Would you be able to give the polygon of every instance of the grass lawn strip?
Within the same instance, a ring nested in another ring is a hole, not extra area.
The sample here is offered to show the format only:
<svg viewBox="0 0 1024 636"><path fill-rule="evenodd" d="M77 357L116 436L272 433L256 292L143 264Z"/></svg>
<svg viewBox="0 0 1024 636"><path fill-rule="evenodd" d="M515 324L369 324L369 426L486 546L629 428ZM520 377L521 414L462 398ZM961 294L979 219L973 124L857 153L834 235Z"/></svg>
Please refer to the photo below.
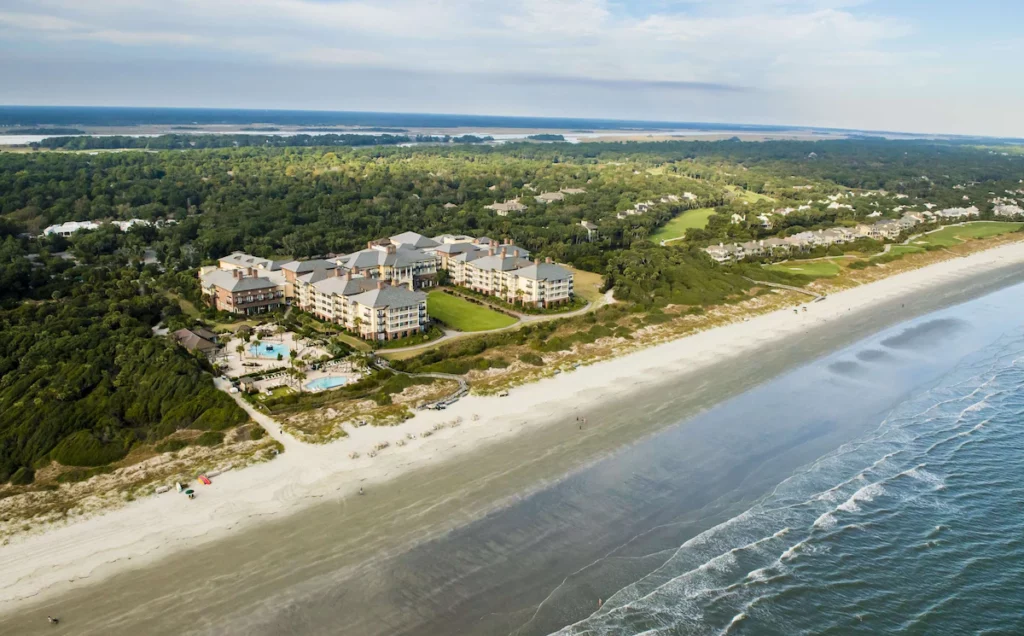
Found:
<svg viewBox="0 0 1024 636"><path fill-rule="evenodd" d="M449 327L458 331L471 332L491 330L509 326L517 322L515 318L440 291L429 292L427 300L428 312L430 316L439 320Z"/></svg>

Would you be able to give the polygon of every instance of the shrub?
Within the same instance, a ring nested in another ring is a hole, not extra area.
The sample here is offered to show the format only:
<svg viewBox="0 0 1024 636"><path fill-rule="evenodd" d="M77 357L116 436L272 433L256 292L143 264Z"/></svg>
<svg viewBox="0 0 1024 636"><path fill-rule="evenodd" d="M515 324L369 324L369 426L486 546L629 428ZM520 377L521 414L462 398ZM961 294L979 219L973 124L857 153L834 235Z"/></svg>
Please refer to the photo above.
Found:
<svg viewBox="0 0 1024 636"><path fill-rule="evenodd" d="M157 444L154 448L155 451L160 453L175 452L181 450L189 445L188 441L181 439L167 439Z"/></svg>
<svg viewBox="0 0 1024 636"><path fill-rule="evenodd" d="M849 269L858 270L864 269L872 265L870 262L865 260L857 260L849 265Z"/></svg>
<svg viewBox="0 0 1024 636"><path fill-rule="evenodd" d="M535 366L542 366L544 362L542 357L534 353L530 352L524 352L519 355L518 359L523 362Z"/></svg>
<svg viewBox="0 0 1024 636"><path fill-rule="evenodd" d="M223 443L224 439L224 433L217 431L206 431L197 438L194 443L200 446L211 447Z"/></svg>
<svg viewBox="0 0 1024 636"><path fill-rule="evenodd" d="M87 480L97 475L113 472L114 468L107 466L103 466L89 469L76 468L65 472L59 475L56 480L59 483L73 483Z"/></svg>
<svg viewBox="0 0 1024 636"><path fill-rule="evenodd" d="M53 459L65 466L75 466L90 467L101 466L121 459L127 455L130 446L123 443L103 443L89 431L79 431L63 439L54 449L51 455Z"/></svg>
<svg viewBox="0 0 1024 636"><path fill-rule="evenodd" d="M11 477L9 482L13 485L30 485L34 480L34 472L32 469L25 467L20 467Z"/></svg>
<svg viewBox="0 0 1024 636"><path fill-rule="evenodd" d="M264 428L258 424L253 424L248 431L250 440L255 441L262 439L265 436L266 432Z"/></svg>

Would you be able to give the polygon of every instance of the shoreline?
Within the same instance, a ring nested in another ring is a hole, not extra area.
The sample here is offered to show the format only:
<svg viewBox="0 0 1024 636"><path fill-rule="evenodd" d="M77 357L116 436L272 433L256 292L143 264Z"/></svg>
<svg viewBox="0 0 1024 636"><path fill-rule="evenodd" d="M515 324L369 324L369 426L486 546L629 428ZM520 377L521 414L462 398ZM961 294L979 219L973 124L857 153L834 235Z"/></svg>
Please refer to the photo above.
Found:
<svg viewBox="0 0 1024 636"><path fill-rule="evenodd" d="M219 475L213 486L200 489L194 502L170 493L139 500L110 513L15 537L0 548L0 566L6 574L0 588L0 614L12 613L24 605L92 585L107 578L258 526L258 521L281 521L319 502L342 499L353 494L362 485L376 487L427 467L442 471L447 463L503 441L528 446L542 442L529 435L566 422L573 426L576 414L597 412L626 403L630 397L677 377L738 360L847 316L879 309L915 293L926 299L929 291L944 286L964 288L1006 267L1024 264L1024 243L1018 242L935 264L837 293L796 316L787 308L678 339L512 389L507 398L467 396L444 412L424 412L395 428L365 427L351 432L349 437L324 445L307 445L271 429L273 436L285 442L286 451L274 461ZM590 461L641 437L642 430L631 432L633 439L611 440L590 452ZM808 343L809 351L792 353L791 366L809 361L821 353ZM738 381L712 404L750 388ZM387 441L392 445L372 459L365 455L377 444ZM872 321L876 331L909 314ZM462 423L432 431L432 427L459 419ZM348 459L352 450L361 453L359 460ZM256 413L261 425L269 417ZM411 432L417 439L404 439Z"/></svg>

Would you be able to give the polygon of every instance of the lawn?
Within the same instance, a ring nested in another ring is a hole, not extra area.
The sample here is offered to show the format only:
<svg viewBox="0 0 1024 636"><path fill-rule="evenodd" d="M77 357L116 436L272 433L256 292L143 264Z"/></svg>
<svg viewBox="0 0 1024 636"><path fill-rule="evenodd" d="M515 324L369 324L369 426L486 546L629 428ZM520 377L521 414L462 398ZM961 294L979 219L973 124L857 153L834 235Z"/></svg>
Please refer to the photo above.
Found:
<svg viewBox="0 0 1024 636"><path fill-rule="evenodd" d="M671 220L651 236L651 240L657 242L667 240L678 239L684 237L687 230L691 228L698 228L702 229L707 226L710 216L715 213L714 208L700 208L685 211L680 215Z"/></svg>
<svg viewBox="0 0 1024 636"><path fill-rule="evenodd" d="M915 245L931 245L947 247L958 244L968 239L985 238L1012 232L1022 227L1024 223L1016 222L973 222L960 226L950 226L929 234L924 235L913 241Z"/></svg>
<svg viewBox="0 0 1024 636"><path fill-rule="evenodd" d="M786 263L766 266L766 269L792 274L797 274L819 278L832 277L840 274L840 266L831 260L822 260L818 261L810 261L806 262L792 261Z"/></svg>
<svg viewBox="0 0 1024 636"><path fill-rule="evenodd" d="M737 195L737 200L747 202L751 204L761 201L774 201L775 199L766 195L743 189L737 186L729 185L725 188Z"/></svg>
<svg viewBox="0 0 1024 636"><path fill-rule="evenodd" d="M576 295L589 302L597 302L603 295L601 289L603 285L603 276L599 274L569 267L566 267L574 274L574 291Z"/></svg>
<svg viewBox="0 0 1024 636"><path fill-rule="evenodd" d="M463 299L440 291L435 291L428 294L427 303L428 314L453 329L466 332L483 331L506 327L515 323L517 319Z"/></svg>
<svg viewBox="0 0 1024 636"><path fill-rule="evenodd" d="M888 253L879 253L870 257L873 258L877 258L885 255L902 256L909 254L919 253L923 253L925 250L921 247L913 245L893 245L890 249Z"/></svg>

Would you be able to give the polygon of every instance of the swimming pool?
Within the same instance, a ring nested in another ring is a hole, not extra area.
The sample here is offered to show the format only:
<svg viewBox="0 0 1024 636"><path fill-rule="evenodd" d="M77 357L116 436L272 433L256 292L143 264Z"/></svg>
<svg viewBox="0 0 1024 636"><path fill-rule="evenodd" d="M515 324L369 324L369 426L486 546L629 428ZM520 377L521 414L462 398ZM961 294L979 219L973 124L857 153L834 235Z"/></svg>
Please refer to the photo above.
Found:
<svg viewBox="0 0 1024 636"><path fill-rule="evenodd" d="M273 359L277 359L279 354L283 360L287 360L289 357L290 348L286 345L278 343L267 343L263 342L258 346L254 344L249 346L249 353L254 356L264 358Z"/></svg>
<svg viewBox="0 0 1024 636"><path fill-rule="evenodd" d="M338 387L347 383L348 378L344 376L325 376L311 381L305 384L304 388L313 391L324 390Z"/></svg>

